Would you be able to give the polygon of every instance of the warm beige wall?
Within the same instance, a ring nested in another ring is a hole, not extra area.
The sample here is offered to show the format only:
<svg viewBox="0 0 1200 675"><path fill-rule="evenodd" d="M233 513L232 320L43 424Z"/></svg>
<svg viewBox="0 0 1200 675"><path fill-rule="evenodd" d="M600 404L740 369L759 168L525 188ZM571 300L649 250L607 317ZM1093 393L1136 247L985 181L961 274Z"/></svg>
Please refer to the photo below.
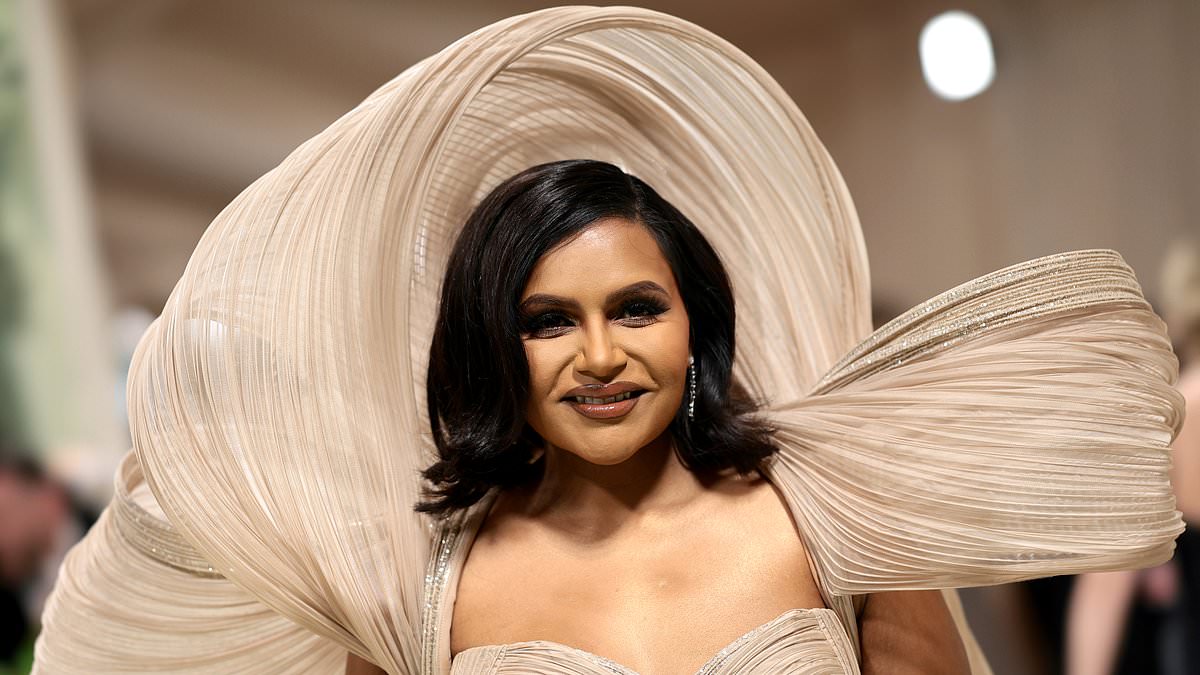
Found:
<svg viewBox="0 0 1200 675"><path fill-rule="evenodd" d="M999 72L991 90L962 104L939 101L923 86L916 57L916 36L925 19L951 6L930 1L862 12L824 39L790 44L759 58L781 77L835 157L855 195L870 252L877 298L898 310L961 281L1022 259L1074 248L1110 247L1122 251L1152 295L1157 289L1157 264L1167 242L1186 233L1200 236L1200 193L1200 45L1193 37L1200 24L1200 4L1190 0L1159 0L1135 3L1118 0L1038 0L1027 2L968 2L960 5L978 14L992 30Z"/></svg>
<svg viewBox="0 0 1200 675"><path fill-rule="evenodd" d="M1124 253L1153 293L1159 253L1171 238L1200 228L1192 219L1200 204L1193 186L1200 177L1200 51L1192 35L1200 24L1200 4L1193 0L971 0L955 5L927 0L901 2L652 0L644 3L692 19L732 40L764 64L798 100L843 170L859 205L880 302L897 310L976 275L1025 258L1072 248L1113 247ZM555 3L518 0L468 0L438 9L432 2L281 0L181 2L73 0L85 120L93 151L99 216L117 300L155 307L166 295L206 223L238 190L374 88L419 57L472 29L509 14ZM967 103L946 103L932 96L921 80L915 41L924 20L952 6L974 11L991 27L998 54L998 78L992 89Z"/></svg>

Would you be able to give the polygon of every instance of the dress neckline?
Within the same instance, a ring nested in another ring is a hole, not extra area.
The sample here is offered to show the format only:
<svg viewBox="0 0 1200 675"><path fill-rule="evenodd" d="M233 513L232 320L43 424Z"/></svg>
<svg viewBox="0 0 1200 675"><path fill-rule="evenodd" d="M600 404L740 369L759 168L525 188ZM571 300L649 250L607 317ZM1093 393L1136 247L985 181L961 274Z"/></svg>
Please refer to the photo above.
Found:
<svg viewBox="0 0 1200 675"><path fill-rule="evenodd" d="M422 642L423 672L450 675L453 657L450 651L450 632L459 579L467 557L477 535L499 495L499 488L494 488L473 506L443 518L437 526L427 570L422 622L424 626ZM736 648L759 633L793 617L806 614L818 616L827 611L839 623L845 625L844 611L850 609L846 606L837 608L792 608L765 623L753 628L723 648L703 665L696 675L706 675ZM579 648L551 641L532 640L496 645L479 645L462 650L459 654L480 650L525 647L538 645L583 657L620 675L638 675L635 671L619 663ZM796 520L796 508L785 491L780 491L784 505ZM811 569L827 604L831 599L825 592L815 565ZM774 485L778 485L772 471L763 471L764 478ZM805 539L798 530L797 535Z"/></svg>
<svg viewBox="0 0 1200 675"><path fill-rule="evenodd" d="M785 611L774 618L751 629L723 647L696 670L694 675L708 675L724 664L727 659L742 646L759 635L774 628L783 623L796 617L809 615L818 616L828 612L836 622L837 612L828 608L792 608ZM503 644L474 646L463 650L451 657L451 662L459 655L481 651L515 649L520 648L537 647L568 654L590 661L618 675L640 675L637 671L614 660L580 648L549 640L530 640Z"/></svg>

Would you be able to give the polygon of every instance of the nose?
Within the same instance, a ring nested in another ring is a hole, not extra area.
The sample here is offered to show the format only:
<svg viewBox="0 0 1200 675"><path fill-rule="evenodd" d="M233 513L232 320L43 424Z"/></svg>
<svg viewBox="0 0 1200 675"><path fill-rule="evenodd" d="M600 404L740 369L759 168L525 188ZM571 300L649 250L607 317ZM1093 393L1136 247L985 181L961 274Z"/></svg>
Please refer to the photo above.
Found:
<svg viewBox="0 0 1200 675"><path fill-rule="evenodd" d="M626 367L627 357L623 349L613 341L611 332L606 326L588 328L581 332L582 343L575 360L575 368L578 373L602 380L609 380L621 372Z"/></svg>

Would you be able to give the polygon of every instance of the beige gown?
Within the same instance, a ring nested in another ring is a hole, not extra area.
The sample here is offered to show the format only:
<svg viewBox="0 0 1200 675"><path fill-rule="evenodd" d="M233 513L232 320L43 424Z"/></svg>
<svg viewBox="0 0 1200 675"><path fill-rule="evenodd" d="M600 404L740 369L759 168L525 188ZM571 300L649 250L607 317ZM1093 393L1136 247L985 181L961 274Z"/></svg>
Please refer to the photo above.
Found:
<svg viewBox="0 0 1200 675"><path fill-rule="evenodd" d="M424 371L442 271L456 231L478 200L503 179L535 163L578 156L614 162L652 185L700 226L728 267L738 305L736 376L764 406L781 449L768 471L794 516L828 609L789 611L712 656L706 672L856 672L855 598L876 591L955 588L1077 572L1146 566L1167 560L1181 526L1168 481L1168 446L1181 421L1176 362L1162 328L1121 257L1105 250L1062 254L1011 267L942 294L871 334L867 259L854 209L838 171L794 104L756 63L709 32L664 14L619 8L552 8L483 28L404 72L255 182L215 219L133 361L128 396L134 448L119 473L115 501L67 559L48 605L35 657L38 673L341 673L347 649L394 673L448 673L447 634L455 580L476 524L468 513L435 522L413 511L432 452L424 404ZM529 643L467 650L453 666L456 672L624 672L623 667L564 645Z"/></svg>

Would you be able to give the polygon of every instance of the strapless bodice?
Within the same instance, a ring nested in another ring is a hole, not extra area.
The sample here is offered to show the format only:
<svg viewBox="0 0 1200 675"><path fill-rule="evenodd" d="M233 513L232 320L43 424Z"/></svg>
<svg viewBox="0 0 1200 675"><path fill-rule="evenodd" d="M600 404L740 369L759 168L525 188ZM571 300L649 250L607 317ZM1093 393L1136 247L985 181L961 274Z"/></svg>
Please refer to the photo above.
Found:
<svg viewBox="0 0 1200 675"><path fill-rule="evenodd" d="M558 642L539 640L471 647L451 657L449 646L450 626L459 577L475 538L498 493L492 492L472 508L441 521L426 577L423 657L423 672L456 675L496 675L512 673L570 673L576 675L637 675L636 671L609 658ZM746 673L859 674L855 641L855 611L850 597L828 595L821 589L828 608L793 608L743 634L708 659L694 675ZM785 498L789 510L794 505Z"/></svg>
<svg viewBox="0 0 1200 675"><path fill-rule="evenodd" d="M843 674L859 674L853 648L834 611L823 609L792 609L748 632L718 652L697 671L695 675L710 675L744 673ZM481 646L464 650L453 658L451 675L499 675L513 673L570 673L576 675L638 675L635 671L610 659L576 648L549 641L529 641L502 645Z"/></svg>

